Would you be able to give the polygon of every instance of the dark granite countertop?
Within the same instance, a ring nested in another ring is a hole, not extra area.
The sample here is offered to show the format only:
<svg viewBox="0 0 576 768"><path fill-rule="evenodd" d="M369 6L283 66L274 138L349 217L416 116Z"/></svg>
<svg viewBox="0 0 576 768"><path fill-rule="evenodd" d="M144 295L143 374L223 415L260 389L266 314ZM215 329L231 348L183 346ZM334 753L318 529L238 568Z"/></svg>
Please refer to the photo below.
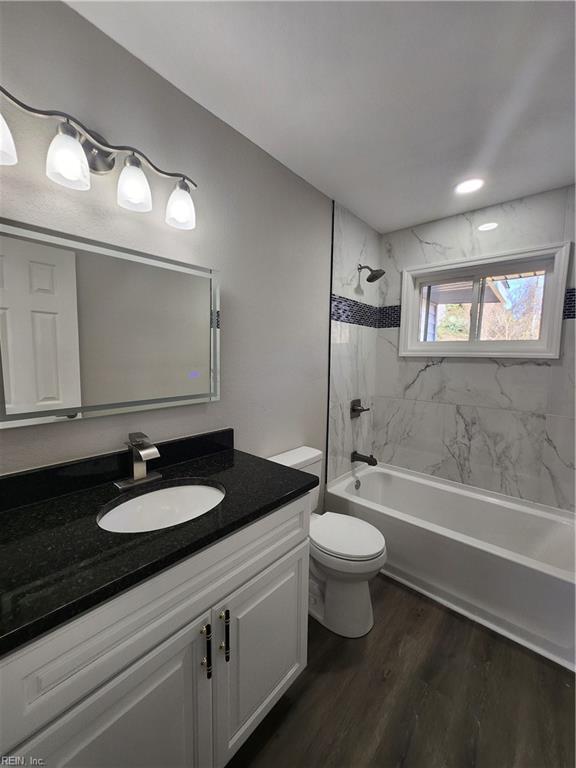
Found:
<svg viewBox="0 0 576 768"><path fill-rule="evenodd" d="M318 485L317 477L232 449L161 468L163 481L181 478L204 478L223 485L227 494L217 507L199 518L159 531L131 534L106 532L97 525L97 516L103 507L121 494L123 500L155 489L159 483L153 482L136 490L122 493L110 481L52 498L47 498L0 512L0 654L4 654L73 618L175 563L212 544L303 494Z"/></svg>

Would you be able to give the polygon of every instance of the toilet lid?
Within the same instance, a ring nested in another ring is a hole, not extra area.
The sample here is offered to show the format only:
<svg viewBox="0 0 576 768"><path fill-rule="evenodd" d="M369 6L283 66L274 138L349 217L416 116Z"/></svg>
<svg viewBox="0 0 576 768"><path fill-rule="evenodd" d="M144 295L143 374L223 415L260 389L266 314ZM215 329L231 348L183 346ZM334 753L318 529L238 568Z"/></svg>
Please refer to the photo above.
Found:
<svg viewBox="0 0 576 768"><path fill-rule="evenodd" d="M385 539L378 529L366 522L348 515L327 512L322 515L314 515L310 527L310 538L314 545L328 554L345 559L356 560L367 560L379 556L385 549Z"/></svg>

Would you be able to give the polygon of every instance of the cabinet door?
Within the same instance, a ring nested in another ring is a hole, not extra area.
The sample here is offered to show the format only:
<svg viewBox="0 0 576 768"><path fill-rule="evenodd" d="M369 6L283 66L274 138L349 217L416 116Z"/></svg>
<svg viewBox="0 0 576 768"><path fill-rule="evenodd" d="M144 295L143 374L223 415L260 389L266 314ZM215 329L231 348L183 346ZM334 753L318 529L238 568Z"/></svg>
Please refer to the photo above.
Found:
<svg viewBox="0 0 576 768"><path fill-rule="evenodd" d="M308 555L308 542L304 542L230 596L213 610L212 623L215 643L214 704L214 727L215 765L219 768L224 765L305 667L307 647ZM229 654L226 653L226 638L225 623L229 617Z"/></svg>
<svg viewBox="0 0 576 768"><path fill-rule="evenodd" d="M35 737L11 753L16 756L29 758L27 764L34 764L31 758L42 759L45 768L75 767L98 768L209 768L212 764L212 685L205 662L207 651L207 638L202 629L209 625L211 616L207 613L180 631L116 677Z"/></svg>

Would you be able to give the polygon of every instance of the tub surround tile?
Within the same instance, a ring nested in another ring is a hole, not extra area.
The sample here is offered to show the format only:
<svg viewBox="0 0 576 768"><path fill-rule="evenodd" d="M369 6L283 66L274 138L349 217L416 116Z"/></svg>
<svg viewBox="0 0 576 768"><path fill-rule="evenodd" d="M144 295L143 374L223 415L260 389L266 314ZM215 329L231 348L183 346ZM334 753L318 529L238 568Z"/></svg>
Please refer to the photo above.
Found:
<svg viewBox="0 0 576 768"><path fill-rule="evenodd" d="M359 263L374 268L378 267L380 263L380 235L374 230L345 208L335 203L334 214L333 284L333 294L374 305L379 304L379 283L367 283L365 271L360 277L357 268Z"/></svg>
<svg viewBox="0 0 576 768"><path fill-rule="evenodd" d="M398 357L398 329L382 329L377 332L376 351L377 361L375 394L377 403L374 430L374 451L380 460L410 469L415 469L455 481L569 509L574 509L573 437L574 433L574 324L566 324L563 332L562 351L560 360L460 360L436 358L420 359ZM425 428L421 433L418 424L433 424L442 446L433 442Z"/></svg>
<svg viewBox="0 0 576 768"><path fill-rule="evenodd" d="M378 327L378 308L349 298L338 296L333 294L331 297L331 320L356 325L374 328Z"/></svg>
<svg viewBox="0 0 576 768"><path fill-rule="evenodd" d="M401 305L387 305L379 308L378 317L378 328L399 328L401 323Z"/></svg>
<svg viewBox="0 0 576 768"><path fill-rule="evenodd" d="M576 288L567 288L565 296L563 310L563 320L572 320L576 319Z"/></svg>
<svg viewBox="0 0 576 768"><path fill-rule="evenodd" d="M377 378L376 391L378 395L459 405L473 405L545 413L548 409L550 380L553 372L561 389L565 380L569 380L569 364L554 366L555 361L473 358L467 359L431 357L427 358L398 357L399 332L395 329L383 329L378 331L377 342Z"/></svg>
<svg viewBox="0 0 576 768"><path fill-rule="evenodd" d="M573 184L568 190L566 204L566 211L564 231L562 239L564 241L576 242L576 203L575 198L576 188ZM568 273L568 281L567 283L569 287L576 287L576 258L573 245L570 266Z"/></svg>
<svg viewBox="0 0 576 768"><path fill-rule="evenodd" d="M570 510L574 510L574 420L557 416L518 411L469 406L457 406L424 401L395 399L376 396L375 401L373 452L380 461L461 483Z"/></svg>
<svg viewBox="0 0 576 768"><path fill-rule="evenodd" d="M575 239L568 220L574 217L573 187L566 187L499 204L382 235L382 265L387 271L387 283L381 304L395 304L400 302L401 269L414 266L477 258L481 256ZM496 221L500 224L497 229L486 232L478 232L478 225L487 221ZM570 273L569 286L574 286L573 268Z"/></svg>
<svg viewBox="0 0 576 768"><path fill-rule="evenodd" d="M380 261L373 254L374 234L366 225L337 205L336 210L334 277L333 289L338 298L340 315L333 314L331 391L328 478L332 479L350 470L350 450L371 451L382 461L463 483L568 509L574 509L574 463L573 448L576 280L572 255L565 301L561 356L559 360L512 359L402 358L398 357L402 269L411 266L446 262L574 239L574 187L558 189L380 236ZM358 295L355 268L362 254L369 264L386 269L385 276ZM360 396L373 404L373 412L349 423L349 399ZM490 232L479 233L477 225L489 220L499 221L499 228ZM362 313L363 323L355 333L356 312Z"/></svg>
<svg viewBox="0 0 576 768"><path fill-rule="evenodd" d="M0 513L0 588L3 596L0 605L0 654L8 652L97 605L300 496L318 485L318 478L230 448L202 456L161 468L164 480L203 478L225 486L226 496L216 508L201 517L174 527L142 534L114 534L101 529L96 522L98 514L106 504L121 496L123 500L154 490L158 483L121 494L108 477L105 482L52 498L47 498ZM36 471L26 474L29 486L35 485ZM0 479L0 496L5 482L11 481ZM122 470L114 480L126 475Z"/></svg>
<svg viewBox="0 0 576 768"><path fill-rule="evenodd" d="M402 270L405 268L400 259L400 255L395 245L395 238L383 234L381 242L381 266L385 271L385 275L378 281L379 289L379 303L382 305L399 305L401 301L401 288Z"/></svg>
<svg viewBox="0 0 576 768"><path fill-rule="evenodd" d="M331 319L339 322L375 328L399 328L401 319L401 309L400 305L378 307L370 305L351 299L331 294Z"/></svg>
<svg viewBox="0 0 576 768"><path fill-rule="evenodd" d="M366 453L370 445L373 426L372 394L375 377L375 347L376 329L352 325L332 320L330 401L328 475L331 479L350 470L350 455L353 449ZM350 401L355 398L361 398L363 405L372 409L355 420L350 418Z"/></svg>
<svg viewBox="0 0 576 768"><path fill-rule="evenodd" d="M374 433L372 448L374 454L380 461L431 474L435 466L441 462L444 455L444 435L447 418L446 409L438 404L381 397L376 397L375 402Z"/></svg>
<svg viewBox="0 0 576 768"><path fill-rule="evenodd" d="M503 411L499 409L483 408L376 397L373 451L380 461L461 483L517 497L559 506L550 490L543 491L541 479L543 458L546 442L546 417L525 412ZM566 477L559 477L565 465L556 466L555 479L565 492Z"/></svg>
<svg viewBox="0 0 576 768"><path fill-rule="evenodd" d="M574 482L575 468L575 448L574 444L575 424L574 419L567 419L552 415L547 415L545 423L544 443L542 455L541 490L541 502L574 511L575 505L575 486Z"/></svg>
<svg viewBox="0 0 576 768"><path fill-rule="evenodd" d="M550 361L548 385L548 397L546 413L569 418L575 418L575 377L576 323L568 321L563 324L561 350L561 355L559 359Z"/></svg>
<svg viewBox="0 0 576 768"><path fill-rule="evenodd" d="M457 406L452 409L451 420L446 424L444 440L446 455L440 464L433 470L432 474L490 490L525 499L540 501L540 476L545 429L545 417L525 412L510 412L497 409Z"/></svg>

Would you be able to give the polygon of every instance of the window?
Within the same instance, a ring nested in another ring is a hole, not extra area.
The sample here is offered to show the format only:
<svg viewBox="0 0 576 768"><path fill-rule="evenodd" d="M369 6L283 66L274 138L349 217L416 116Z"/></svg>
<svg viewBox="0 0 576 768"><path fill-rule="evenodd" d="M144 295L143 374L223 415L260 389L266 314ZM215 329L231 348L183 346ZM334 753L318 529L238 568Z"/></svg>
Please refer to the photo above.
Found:
<svg viewBox="0 0 576 768"><path fill-rule="evenodd" d="M479 356L502 357L558 357L560 340L562 313L570 244L563 244L522 252L516 252L439 266L428 266L405 270L403 275L400 356Z"/></svg>

